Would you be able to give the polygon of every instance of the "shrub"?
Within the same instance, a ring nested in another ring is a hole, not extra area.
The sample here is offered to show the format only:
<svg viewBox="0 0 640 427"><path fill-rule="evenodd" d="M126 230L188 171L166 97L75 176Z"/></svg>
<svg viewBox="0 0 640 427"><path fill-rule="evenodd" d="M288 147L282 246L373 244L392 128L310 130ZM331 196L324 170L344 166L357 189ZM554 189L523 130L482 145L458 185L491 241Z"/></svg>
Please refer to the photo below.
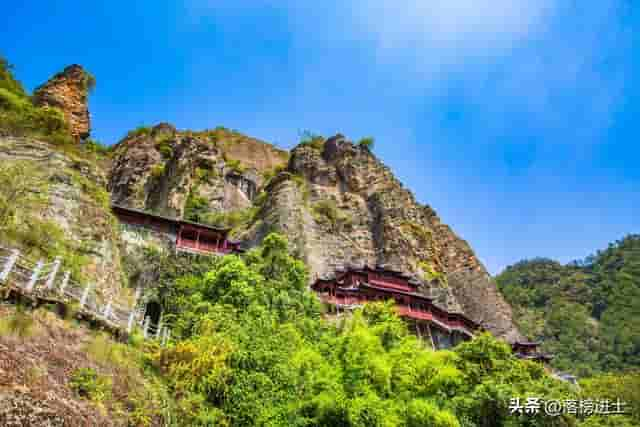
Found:
<svg viewBox="0 0 640 427"><path fill-rule="evenodd" d="M6 109L17 110L26 110L33 107L33 106L28 98L15 93L3 87L0 87L0 106Z"/></svg>
<svg viewBox="0 0 640 427"><path fill-rule="evenodd" d="M369 151L373 150L374 144L375 146L375 141L373 137L367 137L360 139L358 142L358 146L361 147L368 149Z"/></svg>
<svg viewBox="0 0 640 427"><path fill-rule="evenodd" d="M9 233L14 239L21 243L25 250L30 256L48 259L52 259L59 256L63 259L65 268L69 270L73 279L82 281L84 279L82 271L88 260L86 256L80 253L76 244L68 238L64 230L54 222L49 220L43 220L37 217L28 217Z"/></svg>
<svg viewBox="0 0 640 427"><path fill-rule="evenodd" d="M134 138L141 136L145 136L150 135L152 130L151 127L147 126L140 126L135 129L130 131L129 131L125 137L125 139L129 139Z"/></svg>
<svg viewBox="0 0 640 427"><path fill-rule="evenodd" d="M41 383L44 377L45 377L46 371L40 367L36 366L32 366L25 370L25 382L29 387L33 387Z"/></svg>
<svg viewBox="0 0 640 427"><path fill-rule="evenodd" d="M325 138L319 135L311 133L310 131L303 131L301 134L301 139L299 145L302 146L307 146L319 151L323 149L325 141Z"/></svg>
<svg viewBox="0 0 640 427"><path fill-rule="evenodd" d="M110 379L100 375L92 368L79 368L72 373L69 385L78 395L88 398L93 401L98 402L103 402L111 396L111 388L112 384Z"/></svg>
<svg viewBox="0 0 640 427"><path fill-rule="evenodd" d="M239 160L234 159L230 159L226 161L226 166L232 170L233 171L240 174L244 173L246 171L246 167L243 166Z"/></svg>
<svg viewBox="0 0 640 427"><path fill-rule="evenodd" d="M0 56L0 89L5 89L12 93L22 97L27 97L26 93L23 87L20 82L13 77L12 72L13 67L5 58Z"/></svg>
<svg viewBox="0 0 640 427"><path fill-rule="evenodd" d="M159 150L161 154L164 159L168 159L172 157L173 155L173 149L170 145L166 144L162 144L161 146L160 144Z"/></svg>
<svg viewBox="0 0 640 427"><path fill-rule="evenodd" d="M126 366L135 360L131 360L130 350L127 346L117 342L112 341L105 333L99 333L88 343L85 349L88 354L96 361L108 366Z"/></svg>
<svg viewBox="0 0 640 427"><path fill-rule="evenodd" d="M428 426L437 427L458 427L461 425L452 413L440 410L436 405L428 401L420 399L414 399L409 404L407 410L407 427L414 427Z"/></svg>
<svg viewBox="0 0 640 427"><path fill-rule="evenodd" d="M34 162L22 161L18 161L4 166L0 170L0 230L15 227L16 223L20 217L24 217L24 210L38 211L44 206L46 199L45 195L48 191L48 177Z"/></svg>
<svg viewBox="0 0 640 427"><path fill-rule="evenodd" d="M151 169L151 176L156 179L160 177L164 174L165 170L165 165L162 163L161 163L154 165Z"/></svg>
<svg viewBox="0 0 640 427"><path fill-rule="evenodd" d="M104 208L108 208L110 201L110 196L106 189L100 185L84 176L74 171L72 174L72 179L82 190L86 194L92 199L94 200L96 204Z"/></svg>
<svg viewBox="0 0 640 427"><path fill-rule="evenodd" d="M83 147L87 152L94 153L102 155L106 155L111 151L110 147L104 145L98 141L90 138L83 143Z"/></svg>
<svg viewBox="0 0 640 427"><path fill-rule="evenodd" d="M427 245L431 243L432 239L432 231L424 226L415 222L411 221L404 221L401 225L402 229L410 233L418 239L422 245Z"/></svg>
<svg viewBox="0 0 640 427"><path fill-rule="evenodd" d="M217 170L208 165L204 165L195 169L195 176L197 180L197 183L212 183L213 179L219 176L219 174Z"/></svg>
<svg viewBox="0 0 640 427"><path fill-rule="evenodd" d="M543 368L517 359L511 355L509 346L488 335L481 335L457 347L456 351L431 351L409 331L390 303L369 304L338 322L327 322L321 318L318 299L307 289L308 277L304 264L290 255L285 238L271 234L243 257L233 256L221 257L199 271L191 269L182 276L178 257L168 265L158 285L167 293L165 310L172 316L175 344L157 354L153 359L179 401L185 425L357 426L431 426L440 427L479 426L574 426L576 420L563 416L551 420L512 416L507 407L510 398L527 393L545 400L552 398L562 400L575 397L563 384L548 377Z"/></svg>
<svg viewBox="0 0 640 427"><path fill-rule="evenodd" d="M13 314L6 318L0 320L0 334L4 334L13 335L19 337L27 337L32 335L34 328L34 324L33 317L25 312L22 306L18 306Z"/></svg>
<svg viewBox="0 0 640 427"><path fill-rule="evenodd" d="M290 174L290 178L297 186L301 191L303 200L306 204L309 200L310 196L310 190L309 186L307 182L303 176L298 174Z"/></svg>
<svg viewBox="0 0 640 427"><path fill-rule="evenodd" d="M209 205L207 199L198 194L197 188L193 188L188 195L187 200L185 206L184 214L184 218L190 221L198 222L202 222L203 219L209 208Z"/></svg>
<svg viewBox="0 0 640 427"><path fill-rule="evenodd" d="M231 228L236 230L253 222L259 209L259 206L253 206L245 209L241 209L228 212L216 212L207 214L201 217L201 221L204 223L220 227Z"/></svg>
<svg viewBox="0 0 640 427"><path fill-rule="evenodd" d="M268 193L262 189L254 199L253 202L254 206L259 207L265 206L264 205L268 198Z"/></svg>
<svg viewBox="0 0 640 427"><path fill-rule="evenodd" d="M62 142L67 143L71 141L71 137L68 133L68 128L63 114L59 109L52 107L37 107L32 104L29 98L15 94L7 89L0 87L0 124L5 131L15 135L26 135L39 136L45 139L52 137L54 142Z"/></svg>
<svg viewBox="0 0 640 427"><path fill-rule="evenodd" d="M347 227L351 226L352 221L351 218L337 208L335 201L331 200L323 200L315 203L312 207L315 219L319 222L329 224L333 230L339 231Z"/></svg>
<svg viewBox="0 0 640 427"><path fill-rule="evenodd" d="M423 271L423 279L427 281L431 281L433 280L437 281L443 285L447 286L447 281L446 276L444 273L436 271L433 266L429 263L425 261L422 261L418 263L419 268Z"/></svg>
<svg viewBox="0 0 640 427"><path fill-rule="evenodd" d="M66 145L74 142L68 131L68 127L63 114L59 109L51 107L38 107L34 105L19 82L12 77L11 67L5 59L0 56L0 131L11 135L22 136L33 136L58 145Z"/></svg>

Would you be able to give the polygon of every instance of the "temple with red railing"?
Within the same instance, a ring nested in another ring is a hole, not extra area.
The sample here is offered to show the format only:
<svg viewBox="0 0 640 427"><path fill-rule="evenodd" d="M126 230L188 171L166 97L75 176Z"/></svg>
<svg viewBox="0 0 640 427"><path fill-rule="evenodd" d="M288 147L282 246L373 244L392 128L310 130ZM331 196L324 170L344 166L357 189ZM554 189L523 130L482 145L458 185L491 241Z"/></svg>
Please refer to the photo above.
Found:
<svg viewBox="0 0 640 427"><path fill-rule="evenodd" d="M229 229L191 222L184 220L154 214L137 209L114 205L111 210L121 223L131 227L139 227L154 232L158 235L164 237L173 243L176 251L208 255L236 253L242 252L240 242L229 238Z"/></svg>
<svg viewBox="0 0 640 427"><path fill-rule="evenodd" d="M480 325L458 312L450 312L434 304L433 298L427 296L419 291L420 281L401 272L383 268L366 266L359 268L353 268L337 271L334 277L321 279L312 284L312 288L319 296L321 300L337 312L351 310L368 302L393 300L398 314L407 321L412 330L419 336L429 341L434 348L448 348L462 341L472 338L475 332L481 329Z"/></svg>
<svg viewBox="0 0 640 427"><path fill-rule="evenodd" d="M330 307L332 312L338 313L352 310L368 302L393 300L398 315L406 320L410 328L416 335L430 343L432 347L437 349L448 348L471 338L477 333L483 330L482 326L461 313L448 311L434 302L433 298L425 295L421 289L423 284L420 280L400 272L380 267L357 267L339 270L331 278L321 278L312 283L312 289L318 294L320 299ZM538 342L516 342L511 344L513 352L517 357L547 363L551 360L552 356L538 352Z"/></svg>

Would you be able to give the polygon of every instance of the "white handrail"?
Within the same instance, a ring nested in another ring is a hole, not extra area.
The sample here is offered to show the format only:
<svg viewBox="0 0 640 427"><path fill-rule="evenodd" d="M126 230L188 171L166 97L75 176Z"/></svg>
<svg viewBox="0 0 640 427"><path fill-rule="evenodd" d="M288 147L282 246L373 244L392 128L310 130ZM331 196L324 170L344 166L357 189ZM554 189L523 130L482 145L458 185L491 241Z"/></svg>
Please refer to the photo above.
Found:
<svg viewBox="0 0 640 427"><path fill-rule="evenodd" d="M89 314L110 326L131 333L136 326L142 326L144 338L158 340L164 346L171 336L171 331L166 323L161 319L156 326L151 324L151 320L147 315L142 323L135 320L143 316L137 305L141 292L136 290L136 297L133 305L112 298L104 300L97 295L92 285L83 285L70 279L71 274L67 270L62 274L58 274L62 268L62 260L58 257L51 262L40 260L34 262L16 250L0 244L0 251L8 253L0 257L0 288L8 286L23 294L36 294L41 297L62 298L64 303L79 302L81 312Z"/></svg>

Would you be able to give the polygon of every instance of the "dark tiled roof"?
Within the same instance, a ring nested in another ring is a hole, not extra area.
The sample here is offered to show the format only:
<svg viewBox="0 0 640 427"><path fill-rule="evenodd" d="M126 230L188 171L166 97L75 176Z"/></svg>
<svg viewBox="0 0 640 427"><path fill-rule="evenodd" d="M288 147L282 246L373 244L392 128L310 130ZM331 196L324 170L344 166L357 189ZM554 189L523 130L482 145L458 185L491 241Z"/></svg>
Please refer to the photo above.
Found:
<svg viewBox="0 0 640 427"><path fill-rule="evenodd" d="M214 231L223 232L227 233L231 230L228 228L218 227L194 222L182 219L174 218L157 214L151 213L147 211L135 208L132 208L114 204L112 204L112 210L116 211L120 211L133 213L143 215L152 218L160 219L169 222L176 224L183 225L189 225L194 227L206 229Z"/></svg>
<svg viewBox="0 0 640 427"><path fill-rule="evenodd" d="M404 295L419 298L429 302L433 300L431 298L419 293L403 291L398 289L392 289L367 283L361 283L360 286L362 287L380 291L388 293Z"/></svg>

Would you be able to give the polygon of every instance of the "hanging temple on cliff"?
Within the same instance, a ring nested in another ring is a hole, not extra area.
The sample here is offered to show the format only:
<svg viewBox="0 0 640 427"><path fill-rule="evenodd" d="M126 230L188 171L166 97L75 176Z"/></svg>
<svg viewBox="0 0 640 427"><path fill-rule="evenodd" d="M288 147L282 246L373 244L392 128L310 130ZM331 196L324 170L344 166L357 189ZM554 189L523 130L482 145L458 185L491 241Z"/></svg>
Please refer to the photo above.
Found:
<svg viewBox="0 0 640 427"><path fill-rule="evenodd" d="M438 306L432 298L421 293L418 288L422 284L420 280L404 273L380 266L372 267L365 265L360 267L354 266L344 269L339 269L329 277L319 278L310 286L327 306L329 316L337 316L350 312L368 302L393 300L398 314L406 320L411 330L435 349L449 348L463 341L473 338L474 334L484 330L481 324L476 323L460 312L451 312ZM240 242L229 238L229 229L211 226L149 213L142 210L113 205L112 210L122 224L132 230L139 228L156 233L169 240L176 252L189 253L201 255L215 255L236 254L244 252ZM516 357L548 363L553 356L539 352L537 342L516 342L510 343Z"/></svg>
<svg viewBox="0 0 640 427"><path fill-rule="evenodd" d="M349 188L352 194L375 195L366 201L372 215L403 219L410 230L417 226L406 218L418 218L440 234L446 268L458 282L468 284L463 303L444 301L429 293L435 289L423 279L401 272L411 270L405 263L400 267L388 267L398 263L368 265L366 260L358 264L346 258L324 259L323 269L313 269L315 279L310 287L328 307L328 316L342 316L367 302L393 299L398 313L408 324L414 333L434 348L448 348L471 338L479 332L487 330L508 340L517 357L547 362L553 357L538 351L539 343L524 341L518 333L508 333L510 323L478 316L478 310L490 317L501 311L501 299L482 299L480 295L494 291L489 283L469 284L473 280L483 280L486 274L465 242L455 236L448 226L442 223L431 208L418 206L411 195L391 174L385 166L367 158L371 153L344 142L344 137L339 135L328 139L319 157L301 157L290 162L293 171L321 186ZM229 237L230 229L183 220L180 210L159 208L163 215L150 212L149 206L140 207L128 194L129 175L116 167L112 189L112 211L122 224L128 239L134 241L141 228L167 243L177 252L204 255L236 254L245 251L242 243ZM79 141L87 138L90 132L90 117L88 107L88 93L93 79L79 65L71 65L36 90L34 96L36 104L57 107L64 113L73 137ZM258 176L245 179L245 173L229 170L224 177L238 191L232 192L232 206L212 205L207 207L213 211L248 206L256 195ZM179 155L186 156L194 152L201 157L171 159L175 162L219 162L223 156L209 145L193 146L192 136L183 136ZM264 151L263 144L253 144L249 149L258 164L266 161L271 167L281 153ZM150 131L160 137L177 136L176 129L161 123ZM358 176L353 162L359 158L367 160L369 168L363 176ZM402 257L401 246L374 248ZM388 181L386 190L376 189L374 175ZM479 270L480 275L469 277L464 275L464 269ZM139 162L150 161L150 154L140 153ZM344 204L358 205L353 197ZM319 237L325 240L336 237L324 234ZM315 162L309 171L304 170L310 162ZM409 207L398 213L403 202ZM141 150L149 147L136 141ZM161 153L156 153L154 159L162 159ZM156 141L149 146L157 148ZM493 302L497 307L487 307Z"/></svg>

